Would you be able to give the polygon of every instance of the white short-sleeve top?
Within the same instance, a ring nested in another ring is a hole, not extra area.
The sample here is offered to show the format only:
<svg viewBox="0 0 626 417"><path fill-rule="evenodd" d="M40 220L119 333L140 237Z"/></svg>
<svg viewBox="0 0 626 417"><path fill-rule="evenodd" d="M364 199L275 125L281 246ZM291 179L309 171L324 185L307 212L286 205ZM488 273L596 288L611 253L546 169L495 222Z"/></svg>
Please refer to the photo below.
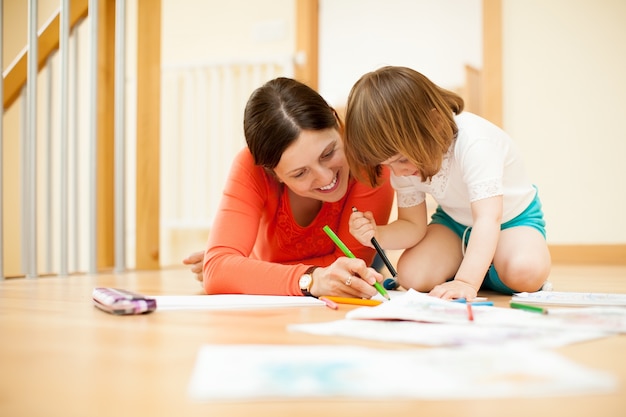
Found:
<svg viewBox="0 0 626 417"><path fill-rule="evenodd" d="M430 194L446 213L459 223L469 226L473 225L470 203L478 200L503 195L503 208L502 223L507 222L523 212L534 198L536 191L526 174L523 163L512 139L507 133L487 120L468 112L463 112L454 117L458 128L458 134L443 159L441 169L429 181L423 182L420 176L399 176L391 175L391 183L397 193L398 207L408 207L417 205L425 201L425 193Z"/></svg>

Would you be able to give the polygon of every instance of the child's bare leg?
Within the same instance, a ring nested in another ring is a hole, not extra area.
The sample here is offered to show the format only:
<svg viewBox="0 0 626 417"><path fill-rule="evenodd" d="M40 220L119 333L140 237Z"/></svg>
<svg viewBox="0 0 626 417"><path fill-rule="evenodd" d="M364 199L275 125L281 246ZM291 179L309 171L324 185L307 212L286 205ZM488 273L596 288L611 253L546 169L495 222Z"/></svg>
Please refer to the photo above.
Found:
<svg viewBox="0 0 626 417"><path fill-rule="evenodd" d="M402 287L407 289L412 288L421 292L429 292L434 286L442 283L449 279L454 277L462 260L461 239L452 231L441 224L430 224L428 228L426 235L417 245L404 251L398 261L398 282Z"/></svg>
<svg viewBox="0 0 626 417"><path fill-rule="evenodd" d="M515 291L521 292L525 291L532 292L539 290L548 278L551 266L551 257L545 239L536 229L526 226L518 226L501 231L493 263L500 279L504 284Z"/></svg>

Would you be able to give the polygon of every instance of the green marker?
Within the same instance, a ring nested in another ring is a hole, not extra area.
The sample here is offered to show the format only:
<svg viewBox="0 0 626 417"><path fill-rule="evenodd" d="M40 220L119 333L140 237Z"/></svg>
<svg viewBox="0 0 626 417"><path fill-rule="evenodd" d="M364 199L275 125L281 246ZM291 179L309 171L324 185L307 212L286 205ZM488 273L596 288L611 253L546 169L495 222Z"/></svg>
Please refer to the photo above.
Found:
<svg viewBox="0 0 626 417"><path fill-rule="evenodd" d="M518 303L514 302L510 302L510 306L511 308L518 309L541 314L548 314L548 310L544 308L537 306Z"/></svg>
<svg viewBox="0 0 626 417"><path fill-rule="evenodd" d="M326 233L336 245L338 247L339 247L346 257L352 258L356 258L352 252L348 248L330 228L327 224L323 229ZM373 285L376 289L385 299L390 300L390 297L387 292L377 280Z"/></svg>

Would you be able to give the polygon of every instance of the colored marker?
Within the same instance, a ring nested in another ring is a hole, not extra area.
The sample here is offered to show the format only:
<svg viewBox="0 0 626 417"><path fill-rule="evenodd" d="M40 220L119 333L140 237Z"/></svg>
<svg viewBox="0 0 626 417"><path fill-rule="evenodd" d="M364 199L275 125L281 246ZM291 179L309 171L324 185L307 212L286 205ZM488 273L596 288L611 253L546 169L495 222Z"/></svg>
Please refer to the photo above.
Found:
<svg viewBox="0 0 626 417"><path fill-rule="evenodd" d="M470 301L469 303L473 305L474 306L494 306L494 303L491 301ZM463 303L468 303L465 298L458 298L460 299L455 299L451 300L452 302Z"/></svg>
<svg viewBox="0 0 626 417"><path fill-rule="evenodd" d="M470 321L474 321L474 319L472 307L472 303L468 303L466 304L467 306L468 320Z"/></svg>
<svg viewBox="0 0 626 417"><path fill-rule="evenodd" d="M343 252L346 257L352 258L356 258L355 256L348 248L330 228L327 224L322 228L325 232L342 252Z"/></svg>
<svg viewBox="0 0 626 417"><path fill-rule="evenodd" d="M473 302L467 303L475 306L494 306L494 303L491 301L480 301L478 302Z"/></svg>
<svg viewBox="0 0 626 417"><path fill-rule="evenodd" d="M332 309L337 310L338 309L338 305L332 300L326 297L323 296L318 298L323 301L326 305L328 307Z"/></svg>
<svg viewBox="0 0 626 417"><path fill-rule="evenodd" d="M346 257L352 258L356 258L354 255L347 247L332 230L328 225L324 225L323 229L326 233L341 250ZM377 280L373 285L376 289L385 299L390 300L390 297L385 289L381 285Z"/></svg>
<svg viewBox="0 0 626 417"><path fill-rule="evenodd" d="M381 247L375 237L371 237L371 242L378 254L381 258L392 275L394 277L398 276L397 275L397 273L390 261Z"/></svg>
<svg viewBox="0 0 626 417"><path fill-rule="evenodd" d="M544 308L537 306L518 303L514 302L510 302L510 306L511 308L523 310L536 313L543 314L548 314L548 310Z"/></svg>
<svg viewBox="0 0 626 417"><path fill-rule="evenodd" d="M324 296L325 299L339 304L362 305L360 306L375 306L380 305L383 301L368 299L355 298L347 297Z"/></svg>

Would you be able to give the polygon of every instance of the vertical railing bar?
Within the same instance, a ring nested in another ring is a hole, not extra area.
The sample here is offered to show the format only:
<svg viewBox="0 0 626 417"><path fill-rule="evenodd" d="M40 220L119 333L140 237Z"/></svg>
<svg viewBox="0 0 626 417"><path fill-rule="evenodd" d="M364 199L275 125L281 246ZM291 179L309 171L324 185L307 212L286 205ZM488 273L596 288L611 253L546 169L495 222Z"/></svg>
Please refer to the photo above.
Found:
<svg viewBox="0 0 626 417"><path fill-rule="evenodd" d="M182 125L183 130L179 141L184 150L183 163L181 167L181 176L186 187L193 188L193 182L194 174L192 162L197 151L193 146L193 133L195 130L195 124L197 119L195 102L194 100L197 76L195 70L185 73L183 90L184 98L184 109L193 109L184 113L184 122ZM181 210L180 215L185 219L192 218L193 208L191 204L182 204L181 208L179 203L178 206ZM182 199L185 194L182 187L180 187L178 198Z"/></svg>
<svg viewBox="0 0 626 417"><path fill-rule="evenodd" d="M27 177L27 187L25 187L27 193L28 205L24 212L29 225L26 238L27 242L27 259L26 278L37 278L37 236L36 189L36 172L37 148L36 144L37 132L36 126L37 116L37 84L38 62L37 10L38 4L37 0L29 0L28 11L28 46L27 69L27 83L28 121L27 144L26 148L27 152L26 158L29 159Z"/></svg>
<svg viewBox="0 0 626 417"><path fill-rule="evenodd" d="M26 215L28 207L28 187L29 183L28 178L29 169L28 148L28 111L27 88L25 84L20 93L21 99L20 138L21 178L21 230L22 234L21 239L21 268L25 275L28 268L29 259L29 250L27 237L31 234L28 231L30 226Z"/></svg>
<svg viewBox="0 0 626 417"><path fill-rule="evenodd" d="M126 253L125 240L126 229L125 212L125 118L125 61L126 50L125 46L126 36L125 30L126 22L125 10L126 4L125 0L116 0L115 34L115 109L114 134L115 158L114 162L115 192L115 271L122 272L126 269L125 251Z"/></svg>
<svg viewBox="0 0 626 417"><path fill-rule="evenodd" d="M94 275L97 271L97 161L97 147L98 143L97 132L98 134L97 118L98 88L97 90L98 74L98 0L89 0L88 6L91 29L90 38L91 49L90 54L90 81L89 85L90 97L90 113L89 140L90 144L89 167L90 171L89 180L89 229L90 233L89 254L89 261L88 272Z"/></svg>
<svg viewBox="0 0 626 417"><path fill-rule="evenodd" d="M59 274L59 276L68 276L68 169L69 171L68 162L68 110L69 106L68 101L69 78L68 74L69 70L69 0L62 0L60 12L60 37L59 41L60 57L60 165L60 213ZM78 217L74 220L78 225Z"/></svg>
<svg viewBox="0 0 626 417"><path fill-rule="evenodd" d="M53 102L52 98L53 92L53 78L52 57L47 59L46 68L45 105L45 121L44 125L45 133L45 141L44 145L45 149L45 176L44 180L45 184L46 199L44 208L46 219L45 229L46 231L44 242L45 242L45 273L52 273L53 225L53 189L54 185L53 178L53 173L52 132L52 114Z"/></svg>
<svg viewBox="0 0 626 417"><path fill-rule="evenodd" d="M80 244L79 225L81 224L79 190L80 149L79 134L78 132L79 128L79 107L78 102L79 98L78 91L79 67L79 58L78 54L79 46L79 31L75 29L72 38L72 49L74 52L73 66L72 89L73 106L72 111L72 139L73 159L72 163L73 169L73 212L75 220L73 231L73 258L74 262L73 271L76 272L80 270Z"/></svg>
<svg viewBox="0 0 626 417"><path fill-rule="evenodd" d="M4 208L3 169L4 165L3 146L3 128L4 106L4 82L3 71L4 67L3 56L4 51L3 48L3 17L3 0L0 0L0 74L2 74L2 78L0 80L0 96L2 103L0 106L0 281L5 279L4 264L4 229L3 225L4 221Z"/></svg>

